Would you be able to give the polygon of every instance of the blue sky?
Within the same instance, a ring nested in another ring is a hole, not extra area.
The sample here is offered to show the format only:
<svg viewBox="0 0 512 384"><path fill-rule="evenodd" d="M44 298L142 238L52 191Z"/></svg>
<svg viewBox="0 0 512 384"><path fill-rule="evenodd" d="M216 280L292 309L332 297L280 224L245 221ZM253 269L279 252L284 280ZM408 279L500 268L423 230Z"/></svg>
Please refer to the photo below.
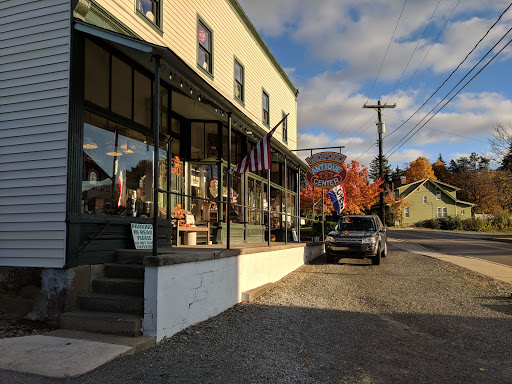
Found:
<svg viewBox="0 0 512 384"><path fill-rule="evenodd" d="M508 127L512 122L512 43L440 112L400 148L393 148L452 88L512 26L512 8L508 11L461 67L428 103L402 127L397 129L407 119L429 98L478 42L509 4L509 0L407 0L404 8L404 0L238 0L281 65L300 91L298 102L298 148L344 145L347 161L354 160L367 164L378 154L377 141L377 113L372 109L362 109L364 103L376 104L378 99L389 104L397 103L396 109L383 109L383 120L386 124L384 151L393 167L402 167L421 155L434 162L441 153L446 161L475 152L493 158L488 141L495 125L500 123ZM511 32L461 85L471 78L488 60L512 38Z"/></svg>

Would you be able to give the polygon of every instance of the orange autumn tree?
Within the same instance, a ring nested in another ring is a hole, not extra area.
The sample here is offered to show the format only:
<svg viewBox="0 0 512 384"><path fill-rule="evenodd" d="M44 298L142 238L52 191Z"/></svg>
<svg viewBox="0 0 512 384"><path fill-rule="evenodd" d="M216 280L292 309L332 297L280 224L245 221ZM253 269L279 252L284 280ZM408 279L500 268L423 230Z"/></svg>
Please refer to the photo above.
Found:
<svg viewBox="0 0 512 384"><path fill-rule="evenodd" d="M306 188L302 188L300 194L300 208L302 215L307 217L311 217L313 212L312 206L313 202L313 188L311 184L308 184ZM314 195L315 209L315 216L321 215L322 211L322 206L321 202L322 198L322 189L316 186ZM327 194L329 189L324 190L325 195L324 200L324 215L330 215L334 209L331 201Z"/></svg>
<svg viewBox="0 0 512 384"><path fill-rule="evenodd" d="M387 189L385 192L384 199L385 204L388 206L394 218L402 224L405 217L405 208L409 207L411 204L403 198L397 198L392 190Z"/></svg>
<svg viewBox="0 0 512 384"><path fill-rule="evenodd" d="M379 187L382 185L382 180L378 177L371 185L367 179L368 170L366 166L362 165L358 162L353 160L348 164L346 164L347 172L347 177L344 182L348 203L343 212L349 214L361 214L368 210L373 205L379 200L379 193L383 190Z"/></svg>
<svg viewBox="0 0 512 384"><path fill-rule="evenodd" d="M418 157L416 160L412 161L407 169L405 174L407 183L410 183L427 178L430 178L434 180L437 180L431 165L427 158L423 157Z"/></svg>

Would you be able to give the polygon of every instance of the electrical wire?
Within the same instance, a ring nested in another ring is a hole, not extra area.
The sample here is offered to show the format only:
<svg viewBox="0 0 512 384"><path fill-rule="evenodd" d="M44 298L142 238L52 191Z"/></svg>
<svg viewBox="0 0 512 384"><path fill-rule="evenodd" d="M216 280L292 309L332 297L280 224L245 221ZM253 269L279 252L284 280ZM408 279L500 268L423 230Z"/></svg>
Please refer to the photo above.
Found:
<svg viewBox="0 0 512 384"><path fill-rule="evenodd" d="M436 90L407 120L387 135L384 137L386 138L390 136L403 126L407 122L421 110L432 98L446 83L468 58L472 52L474 52L479 45L501 19L505 13L509 10L512 5L511 2L508 7L503 11L495 22L491 26L484 35L477 43L473 48L466 56L450 74ZM436 39L427 53L422 62L414 74L409 81L407 85L402 92L402 93L397 101L401 98L403 94L409 85L412 79L416 74L419 68L420 68L433 45L437 39ZM448 21L461 0L459 1L452 11L452 13L447 20Z"/></svg>
<svg viewBox="0 0 512 384"><path fill-rule="evenodd" d="M508 40L510 41L495 54L475 75L469 80L465 83L463 87L456 92L442 107L437 111L420 127L404 142L395 150L387 157L389 158L396 152L420 130L434 117L449 103L479 74L510 44L512 40Z"/></svg>
<svg viewBox="0 0 512 384"><path fill-rule="evenodd" d="M383 59L380 65L378 73L374 81L370 91L368 95L367 103L370 98L372 93L375 85L379 77L384 63L386 58L395 34L401 18L407 2L409 0L405 0L400 14L391 38L387 48Z"/></svg>

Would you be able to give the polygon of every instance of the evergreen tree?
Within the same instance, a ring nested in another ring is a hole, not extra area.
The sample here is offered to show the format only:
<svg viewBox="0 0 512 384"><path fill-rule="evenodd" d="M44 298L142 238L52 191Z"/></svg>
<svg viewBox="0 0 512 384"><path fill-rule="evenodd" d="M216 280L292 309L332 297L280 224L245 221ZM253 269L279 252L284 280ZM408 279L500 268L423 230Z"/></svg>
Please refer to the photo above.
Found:
<svg viewBox="0 0 512 384"><path fill-rule="evenodd" d="M440 162L446 166L446 162L443 158L441 153L439 153L439 157L438 157L437 161Z"/></svg>
<svg viewBox="0 0 512 384"><path fill-rule="evenodd" d="M505 171L512 172L512 144L511 144L507 154L504 156L500 167L499 169Z"/></svg>
<svg viewBox="0 0 512 384"><path fill-rule="evenodd" d="M380 177L379 166L379 158L377 155L370 163L370 164L368 172L368 176L374 181L378 178ZM383 157L383 178L382 178L385 183L389 183L392 181L391 172L392 174L391 168L388 162L388 160L384 155Z"/></svg>

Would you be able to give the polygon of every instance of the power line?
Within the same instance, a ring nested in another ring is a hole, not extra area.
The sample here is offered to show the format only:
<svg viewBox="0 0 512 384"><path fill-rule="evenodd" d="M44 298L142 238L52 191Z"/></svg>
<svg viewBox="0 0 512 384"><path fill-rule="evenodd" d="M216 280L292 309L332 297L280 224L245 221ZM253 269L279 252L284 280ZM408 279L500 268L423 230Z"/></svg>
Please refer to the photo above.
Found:
<svg viewBox="0 0 512 384"><path fill-rule="evenodd" d="M420 130L434 117L450 102L477 76L511 43L512 43L511 39L505 46L485 64L469 81L451 97L441 108L437 111L420 127L404 142L394 151L387 157L389 158L396 152Z"/></svg>
<svg viewBox="0 0 512 384"><path fill-rule="evenodd" d="M490 32L512 5L511 2L508 7L504 10L498 18L477 43L473 48L459 64L435 91L415 112L403 123L387 135L385 138L389 137L399 129L414 116L421 110L444 85L468 58L472 52L474 52L478 46ZM429 50L427 54L413 76L414 77L417 71L421 66L426 57L430 51L437 38L436 39ZM409 85L412 78L412 76L409 82L397 101L401 98L403 94ZM458 5L460 1L459 1L452 11L452 13L447 21L450 19L455 9Z"/></svg>
<svg viewBox="0 0 512 384"><path fill-rule="evenodd" d="M370 98L377 80L379 77L384 63L395 34L401 18L407 2L409 0L405 0L400 14L391 38L387 48L383 59L380 65L378 73L374 81L370 91L368 95L368 99L367 99L366 103L368 102Z"/></svg>

